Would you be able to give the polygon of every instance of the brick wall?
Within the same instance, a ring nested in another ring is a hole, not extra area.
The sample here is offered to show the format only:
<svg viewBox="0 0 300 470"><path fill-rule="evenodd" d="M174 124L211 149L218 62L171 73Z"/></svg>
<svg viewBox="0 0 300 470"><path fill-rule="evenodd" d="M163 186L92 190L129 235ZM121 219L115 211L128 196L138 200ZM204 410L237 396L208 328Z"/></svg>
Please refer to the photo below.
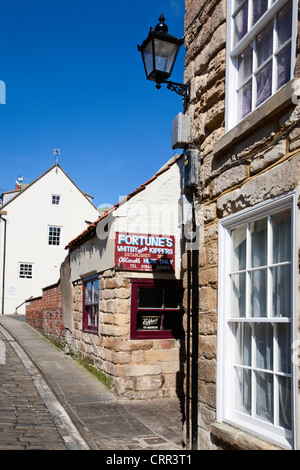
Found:
<svg viewBox="0 0 300 470"><path fill-rule="evenodd" d="M42 296L30 300L26 306L26 322L46 336L50 338L54 339L63 344L64 342L64 328L62 312L61 291L61 285L60 283L46 287L43 290Z"/></svg>

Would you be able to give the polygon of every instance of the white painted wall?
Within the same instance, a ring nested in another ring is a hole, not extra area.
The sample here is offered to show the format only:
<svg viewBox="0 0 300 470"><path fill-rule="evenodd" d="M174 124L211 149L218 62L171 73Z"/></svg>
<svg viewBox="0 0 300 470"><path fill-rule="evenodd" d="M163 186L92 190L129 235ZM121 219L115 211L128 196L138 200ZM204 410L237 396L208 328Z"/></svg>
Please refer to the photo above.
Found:
<svg viewBox="0 0 300 470"><path fill-rule="evenodd" d="M1 208L8 214L4 216L7 220L6 250L5 287L5 306L4 313L10 314L15 312L16 307L31 296L35 297L41 295L41 289L58 281L60 276L60 266L67 254L64 246L87 227L85 220L94 221L99 217L98 211L59 167L55 166ZM61 227L61 241L60 246L48 246L48 229L49 225ZM19 262L34 263L33 279L18 279L18 266ZM0 220L0 284L2 288L3 248L3 238L4 222ZM51 205L52 194L60 195L61 205ZM18 313L25 313L25 304L18 311ZM1 300L0 309L2 304L2 289L0 295Z"/></svg>
<svg viewBox="0 0 300 470"><path fill-rule="evenodd" d="M73 281L114 267L115 232L121 232L160 235L174 235L176 240L175 276L180 279L181 263L181 230L178 226L178 201L181 195L181 178L183 163L182 157L166 171L159 175L142 190L128 200L100 222L97 227L97 236L83 243L70 253L72 282ZM132 272L132 277L153 277L152 273ZM108 224L109 232L103 232L103 227Z"/></svg>

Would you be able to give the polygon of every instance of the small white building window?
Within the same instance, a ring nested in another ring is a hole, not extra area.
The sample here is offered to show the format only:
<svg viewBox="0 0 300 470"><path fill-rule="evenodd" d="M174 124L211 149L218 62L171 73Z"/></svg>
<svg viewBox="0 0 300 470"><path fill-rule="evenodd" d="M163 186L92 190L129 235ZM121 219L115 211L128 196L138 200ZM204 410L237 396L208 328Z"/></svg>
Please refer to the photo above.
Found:
<svg viewBox="0 0 300 470"><path fill-rule="evenodd" d="M20 262L18 266L18 277L21 279L32 279L33 277L33 264L31 263L24 263Z"/></svg>
<svg viewBox="0 0 300 470"><path fill-rule="evenodd" d="M48 245L54 245L59 246L61 242L61 227L53 226L49 226L48 229Z"/></svg>
<svg viewBox="0 0 300 470"><path fill-rule="evenodd" d="M296 387L296 366L293 362L292 348L296 322L295 295L295 237L294 194L244 211L237 215L231 216L220 222L219 270L218 341L218 392L217 417L218 421L224 421L286 448L291 448L293 441L295 406L293 398Z"/></svg>
<svg viewBox="0 0 300 470"><path fill-rule="evenodd" d="M51 198L51 201L52 205L60 205L61 203L61 196L59 195L55 195L53 194Z"/></svg>
<svg viewBox="0 0 300 470"><path fill-rule="evenodd" d="M297 0L229 0L228 3L226 85L226 130L230 130L234 126L294 77L296 52L297 22Z"/></svg>

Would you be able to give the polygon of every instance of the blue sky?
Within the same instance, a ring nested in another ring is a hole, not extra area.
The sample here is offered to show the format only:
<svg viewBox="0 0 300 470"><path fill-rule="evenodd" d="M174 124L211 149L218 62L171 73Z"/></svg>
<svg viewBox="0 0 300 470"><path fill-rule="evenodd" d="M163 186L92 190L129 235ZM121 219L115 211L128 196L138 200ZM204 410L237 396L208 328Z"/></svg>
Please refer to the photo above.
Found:
<svg viewBox="0 0 300 470"><path fill-rule="evenodd" d="M184 0L132 0L128 1L76 0L11 0L2 2L0 20L0 79L6 84L6 104L0 104L0 192L13 189L18 176L22 176L25 183L30 183L55 164L54 147L61 148L60 165L79 187L93 196L95 205L118 202L120 196L128 194L150 178L175 154L171 146L171 130L173 118L184 109L182 98L164 86L158 91L153 82L147 81L137 44L141 44L148 34L150 26L155 26L161 13L165 15L170 34L179 37L184 36ZM183 82L185 49L183 45L170 80Z"/></svg>

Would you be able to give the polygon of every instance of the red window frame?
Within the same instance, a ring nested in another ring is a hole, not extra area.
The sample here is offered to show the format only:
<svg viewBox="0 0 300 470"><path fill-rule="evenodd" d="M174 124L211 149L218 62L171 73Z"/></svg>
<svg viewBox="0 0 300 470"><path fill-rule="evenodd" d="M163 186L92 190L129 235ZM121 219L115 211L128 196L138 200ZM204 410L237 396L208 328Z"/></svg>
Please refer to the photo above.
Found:
<svg viewBox="0 0 300 470"><path fill-rule="evenodd" d="M83 324L83 331L89 333L98 334L99 312L99 281L98 277L90 277L83 280L83 316L82 320ZM91 289L90 299L88 299L86 293L87 287L90 283ZM97 285L97 289L96 302L94 293L96 284ZM92 323L89 321L91 317L91 312L94 312L92 317L94 320Z"/></svg>
<svg viewBox="0 0 300 470"><path fill-rule="evenodd" d="M182 306L175 308L166 308L165 297L165 291L168 289L174 289L179 290L182 294L182 285L180 281L161 280L151 279L131 279L131 313L130 336L131 339L172 339L182 337L183 331L182 322L183 310ZM163 306L160 308L148 308L139 306L139 288L153 289L156 288L163 289ZM162 329L144 330L138 328L139 316L144 315L147 317L155 319L158 315L160 318L160 328ZM175 324L177 318L178 325L173 329L164 329L166 321L166 315L172 315L173 313Z"/></svg>

